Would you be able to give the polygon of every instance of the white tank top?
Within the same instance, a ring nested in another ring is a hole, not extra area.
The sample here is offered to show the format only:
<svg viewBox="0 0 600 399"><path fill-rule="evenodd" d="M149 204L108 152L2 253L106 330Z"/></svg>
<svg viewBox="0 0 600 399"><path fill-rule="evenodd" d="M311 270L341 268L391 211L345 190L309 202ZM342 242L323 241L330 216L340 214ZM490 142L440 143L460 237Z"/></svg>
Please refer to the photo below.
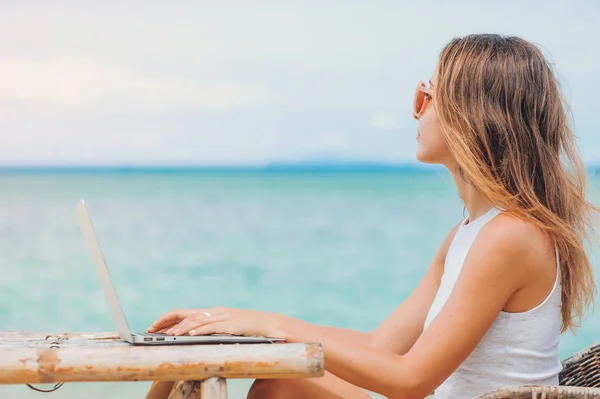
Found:
<svg viewBox="0 0 600 399"><path fill-rule="evenodd" d="M452 375L435 390L435 399L458 399L471 398L477 395L501 388L524 385L558 385L558 374L561 370L558 351L561 322L561 294L557 251L557 272L554 285L551 292L542 303L530 310L518 313L501 312L483 338L474 350ZM485 214L465 225L466 219L459 227L448 251L444 266L444 272L439 289L426 318L425 327L426 329L447 301L457 279L468 251L482 227L501 212L497 208L493 208Z"/></svg>

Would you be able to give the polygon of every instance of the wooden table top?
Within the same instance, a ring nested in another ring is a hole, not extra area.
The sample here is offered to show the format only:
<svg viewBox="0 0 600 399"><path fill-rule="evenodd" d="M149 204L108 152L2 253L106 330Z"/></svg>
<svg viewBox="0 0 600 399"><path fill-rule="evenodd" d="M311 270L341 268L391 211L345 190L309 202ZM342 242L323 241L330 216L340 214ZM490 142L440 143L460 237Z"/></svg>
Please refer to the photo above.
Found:
<svg viewBox="0 0 600 399"><path fill-rule="evenodd" d="M324 359L321 343L231 344L199 344L185 345L135 346L120 340L116 333L54 333L32 332L0 332L0 384L24 384L96 381L163 381L202 380L210 377L231 378L295 378L318 377L324 375Z"/></svg>

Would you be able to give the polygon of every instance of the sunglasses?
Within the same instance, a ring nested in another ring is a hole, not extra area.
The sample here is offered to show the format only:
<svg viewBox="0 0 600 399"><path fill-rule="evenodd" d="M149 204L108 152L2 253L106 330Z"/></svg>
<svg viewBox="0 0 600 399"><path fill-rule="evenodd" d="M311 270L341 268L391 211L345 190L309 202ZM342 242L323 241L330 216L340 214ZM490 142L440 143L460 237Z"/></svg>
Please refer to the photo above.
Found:
<svg viewBox="0 0 600 399"><path fill-rule="evenodd" d="M428 88L425 82L421 81L417 86L415 93L413 109L413 117L418 120L421 116L425 109L429 104L431 102L434 89Z"/></svg>

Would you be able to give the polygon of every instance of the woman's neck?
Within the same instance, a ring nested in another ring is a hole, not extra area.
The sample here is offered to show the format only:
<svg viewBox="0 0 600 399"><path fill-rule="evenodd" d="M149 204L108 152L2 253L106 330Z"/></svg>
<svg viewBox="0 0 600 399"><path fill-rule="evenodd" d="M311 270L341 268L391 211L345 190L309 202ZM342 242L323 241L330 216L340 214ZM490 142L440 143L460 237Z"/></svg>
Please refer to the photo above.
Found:
<svg viewBox="0 0 600 399"><path fill-rule="evenodd" d="M460 197L468 212L469 217L468 218L470 222L478 218L488 212L494 205L486 200L474 187L466 182L458 172L452 172L452 176L458 190Z"/></svg>

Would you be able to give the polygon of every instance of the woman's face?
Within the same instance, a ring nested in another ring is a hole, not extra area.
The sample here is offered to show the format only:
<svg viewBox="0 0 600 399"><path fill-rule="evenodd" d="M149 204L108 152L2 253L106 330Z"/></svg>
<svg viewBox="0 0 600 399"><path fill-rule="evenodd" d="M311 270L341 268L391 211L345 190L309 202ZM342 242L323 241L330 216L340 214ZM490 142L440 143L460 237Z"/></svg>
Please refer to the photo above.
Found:
<svg viewBox="0 0 600 399"><path fill-rule="evenodd" d="M421 162L435 164L442 164L449 167L453 159L450 153L445 139L439 127L433 99L436 95L435 90L437 86L437 73L434 72L429 81L427 93L423 93L423 105L419 114L414 116L418 119L417 130L417 144L416 157Z"/></svg>

